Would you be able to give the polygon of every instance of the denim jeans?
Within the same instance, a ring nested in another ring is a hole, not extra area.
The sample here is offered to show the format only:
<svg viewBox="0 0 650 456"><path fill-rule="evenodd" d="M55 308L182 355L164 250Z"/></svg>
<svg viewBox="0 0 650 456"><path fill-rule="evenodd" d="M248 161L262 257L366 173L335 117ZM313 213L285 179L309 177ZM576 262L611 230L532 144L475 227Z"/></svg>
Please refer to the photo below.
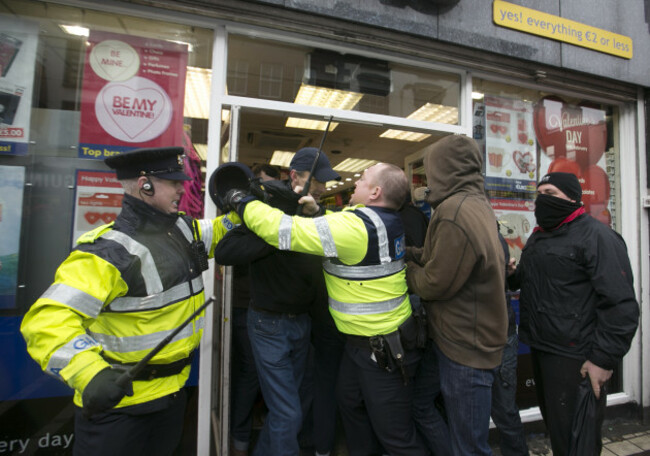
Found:
<svg viewBox="0 0 650 456"><path fill-rule="evenodd" d="M491 405L491 389L494 378L493 369L478 369L462 365L453 361L443 354L437 346L436 353L439 362L441 387L448 419L453 454L457 456L472 455L492 455L488 440Z"/></svg>
<svg viewBox="0 0 650 456"><path fill-rule="evenodd" d="M247 321L248 309L244 308L233 307L232 312L232 371L231 394L231 433L234 448L238 450L248 450L251 434L253 409L259 389L259 384L257 372L249 338Z"/></svg>
<svg viewBox="0 0 650 456"><path fill-rule="evenodd" d="M449 429L440 409L436 405L436 400L441 392L438 360L435 351L433 341L429 339L425 348L414 379L413 418L417 428L429 450L436 456L449 456L453 454L451 449Z"/></svg>
<svg viewBox="0 0 650 456"><path fill-rule="evenodd" d="M257 456L299 456L298 434L302 424L302 416L299 389L304 373L308 352L311 323L308 314L285 314L264 312L250 308L248 312L248 330L263 397L268 408L268 413L253 454Z"/></svg>
<svg viewBox="0 0 650 456"><path fill-rule="evenodd" d="M335 447L337 414L336 385L345 339L343 335L339 333L333 321L328 309L325 304L321 309L313 309L310 314L312 323L310 354L300 393L303 407L303 427L300 434L300 443L308 447L312 446L318 454L329 454Z"/></svg>
<svg viewBox="0 0 650 456"><path fill-rule="evenodd" d="M501 365L497 368L492 389L492 408L491 415L500 435L500 451L505 456L527 456L529 453L521 420L516 402L518 339L518 335L514 333L508 337L507 343L504 349Z"/></svg>

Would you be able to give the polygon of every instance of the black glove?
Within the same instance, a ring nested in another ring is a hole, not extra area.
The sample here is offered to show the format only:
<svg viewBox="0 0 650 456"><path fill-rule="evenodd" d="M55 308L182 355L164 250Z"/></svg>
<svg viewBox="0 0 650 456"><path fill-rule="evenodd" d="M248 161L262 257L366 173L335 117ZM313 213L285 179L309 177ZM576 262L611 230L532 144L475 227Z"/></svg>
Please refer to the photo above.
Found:
<svg viewBox="0 0 650 456"><path fill-rule="evenodd" d="M104 412L112 408L120 402L124 396L132 396L133 392L132 381L124 386L119 386L116 381L124 373L118 369L106 368L92 378L84 390L82 396L83 412L87 419L94 414Z"/></svg>
<svg viewBox="0 0 650 456"><path fill-rule="evenodd" d="M235 210L242 219L243 221L243 215L245 207L247 203L256 199L256 197L252 195L247 191L241 189L233 188L227 192L223 198L224 203L226 207L230 208L231 210Z"/></svg>

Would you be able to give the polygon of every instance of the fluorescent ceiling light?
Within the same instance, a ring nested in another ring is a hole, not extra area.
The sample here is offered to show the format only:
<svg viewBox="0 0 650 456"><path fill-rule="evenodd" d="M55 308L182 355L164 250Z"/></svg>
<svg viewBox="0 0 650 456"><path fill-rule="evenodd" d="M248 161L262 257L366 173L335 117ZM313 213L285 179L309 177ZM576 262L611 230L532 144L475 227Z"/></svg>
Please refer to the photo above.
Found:
<svg viewBox="0 0 650 456"><path fill-rule="evenodd" d="M295 154L294 152L290 152L277 150L274 151L271 159L269 163L272 165L288 168L292 159Z"/></svg>
<svg viewBox="0 0 650 456"><path fill-rule="evenodd" d="M294 103L297 104L344 110L353 110L364 95L360 93L326 88L302 84L295 99ZM286 124L287 127L317 130L324 131L328 122L323 121L288 117ZM330 124L330 131L334 130L339 124L334 122Z"/></svg>
<svg viewBox="0 0 650 456"><path fill-rule="evenodd" d="M406 118L417 120L450 124L454 124L457 123L458 117L458 108L451 106L440 105L438 104L426 103Z"/></svg>
<svg viewBox="0 0 650 456"><path fill-rule="evenodd" d="M379 136L382 138L394 139L415 142L419 142L431 136L430 134L419 133L410 131L399 130L395 130L391 129L386 131Z"/></svg>
<svg viewBox="0 0 650 456"><path fill-rule="evenodd" d="M378 136L381 138L396 139L403 141L407 141L418 142L423 141L432 135L425 133L417 133L413 131L399 130L387 130Z"/></svg>
<svg viewBox="0 0 650 456"><path fill-rule="evenodd" d="M326 182L326 189L331 189L337 186L338 185L338 181L332 180L334 181L330 181Z"/></svg>
<svg viewBox="0 0 650 456"><path fill-rule="evenodd" d="M335 171L342 172L357 172L362 171L375 164L379 162L375 160L359 159L348 158L343 161L333 168Z"/></svg>
<svg viewBox="0 0 650 456"><path fill-rule="evenodd" d="M299 104L337 109L348 110L352 110L359 102L364 95L360 93L326 88L302 84L295 99L294 103Z"/></svg>
<svg viewBox="0 0 650 456"><path fill-rule="evenodd" d="M292 117L289 117L286 122L285 127L307 129L324 131L326 129L327 123L326 121L308 119ZM334 130L339 124L335 122L330 123L329 131Z"/></svg>
<svg viewBox="0 0 650 456"><path fill-rule="evenodd" d="M87 28L75 25L69 25L59 24L60 27L65 33L76 36L81 36L88 37L89 35L89 29Z"/></svg>
<svg viewBox="0 0 650 456"><path fill-rule="evenodd" d="M484 98L484 94L479 92L472 92L472 99L476 100L480 100Z"/></svg>
<svg viewBox="0 0 650 456"><path fill-rule="evenodd" d="M188 66L186 72L186 80L184 110L184 117L209 119L209 111L211 79L211 69Z"/></svg>
<svg viewBox="0 0 650 456"><path fill-rule="evenodd" d="M407 117L409 119L448 124L456 124L458 121L458 108L454 107L430 103L427 103L419 108ZM381 137L409 141L418 142L428 138L431 134L418 133L400 130L387 130L379 136Z"/></svg>
<svg viewBox="0 0 650 456"><path fill-rule="evenodd" d="M353 179L349 177L348 177L344 179L346 180L345 181L349 182Z"/></svg>

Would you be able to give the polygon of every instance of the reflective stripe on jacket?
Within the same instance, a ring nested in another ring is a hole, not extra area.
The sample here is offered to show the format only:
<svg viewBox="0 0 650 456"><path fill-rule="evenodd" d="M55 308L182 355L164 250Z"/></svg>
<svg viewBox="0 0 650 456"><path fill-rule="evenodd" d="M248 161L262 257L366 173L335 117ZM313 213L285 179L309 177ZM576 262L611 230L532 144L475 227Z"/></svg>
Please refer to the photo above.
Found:
<svg viewBox="0 0 650 456"><path fill-rule="evenodd" d="M244 218L247 227L268 242L282 250L288 250L324 256L324 273L329 297L330 311L339 330L346 334L365 336L391 333L410 316L411 310L406 286L404 265L401 259L403 252L403 228L397 212L380 208L357 206L316 218L291 217L260 202L254 201L246 206Z"/></svg>
<svg viewBox="0 0 650 456"><path fill-rule="evenodd" d="M89 381L100 371L109 366L101 355L102 351L111 358L123 363L134 363L141 359L171 332L182 324L204 301L201 271L196 269L189 247L193 237L187 216L174 217L167 223L168 217L149 220L138 203L128 202L126 196L122 211L114 225L104 226L82 236L77 247L57 269L54 282L36 302L24 317L21 327L30 354L46 372L64 381L75 390L75 403L81 406L81 394ZM134 395L123 399L117 407L137 404L170 394L182 387L189 375L190 365L174 376L134 382ZM152 359L151 364L165 364L187 358L199 344L203 326L203 315L199 315L158 354ZM202 220L197 222L198 236L205 242L210 254L227 229L223 217L212 220Z"/></svg>

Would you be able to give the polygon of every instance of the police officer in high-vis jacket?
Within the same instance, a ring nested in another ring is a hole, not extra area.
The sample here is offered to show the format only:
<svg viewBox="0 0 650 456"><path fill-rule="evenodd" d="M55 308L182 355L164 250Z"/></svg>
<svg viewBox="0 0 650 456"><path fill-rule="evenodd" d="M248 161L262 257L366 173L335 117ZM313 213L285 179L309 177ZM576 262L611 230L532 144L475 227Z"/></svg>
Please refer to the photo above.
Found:
<svg viewBox="0 0 650 456"><path fill-rule="evenodd" d="M407 179L402 170L393 165L381 163L367 169L357 183L350 202L354 205L341 211L314 218L291 217L234 188L226 196L227 202L236 209L247 227L270 244L280 249L308 253L325 257L323 267L329 298L329 307L337 327L347 338L338 380L337 395L350 455L371 455L385 453L393 455L427 455L411 416L412 378L419 357L405 278L404 251L404 229L398 212L409 190ZM319 210L310 196L302 199L305 215Z"/></svg>
<svg viewBox="0 0 650 456"><path fill-rule="evenodd" d="M114 169L125 191L120 214L115 221L86 233L79 238L75 248L57 270L54 281L25 315L21 328L30 354L46 372L75 389L74 402L76 406L74 455L171 454L181 439L186 398L183 388L189 376L192 357L200 342L204 320L202 312L155 356L133 382L122 387L115 382L121 372L141 359L204 303L203 272L218 240L240 220L235 213L212 220L194 220L178 211L178 204L184 193L183 181L190 179L184 172L182 147L137 150L105 159L108 166Z"/></svg>

